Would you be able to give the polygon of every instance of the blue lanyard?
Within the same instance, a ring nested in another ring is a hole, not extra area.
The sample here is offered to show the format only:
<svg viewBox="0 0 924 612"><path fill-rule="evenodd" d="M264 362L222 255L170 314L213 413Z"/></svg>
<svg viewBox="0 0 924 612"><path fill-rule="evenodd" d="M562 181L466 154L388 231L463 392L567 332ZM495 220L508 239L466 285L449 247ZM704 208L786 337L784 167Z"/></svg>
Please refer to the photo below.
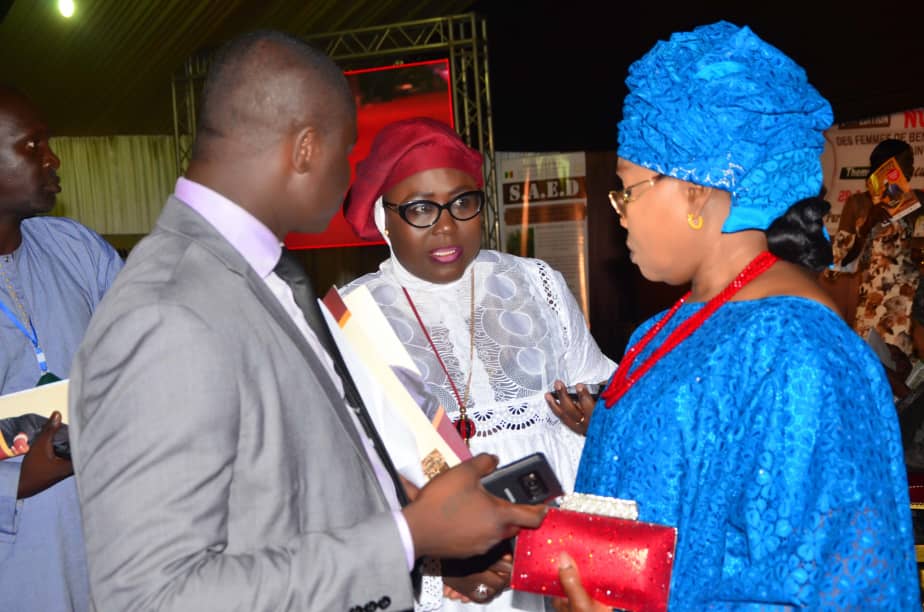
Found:
<svg viewBox="0 0 924 612"><path fill-rule="evenodd" d="M0 308L7 316L19 329L33 345L37 361L41 372L46 373L48 370L46 357L39 344L37 334L29 316L29 329L27 329L16 315L2 302L0 302Z"/></svg>

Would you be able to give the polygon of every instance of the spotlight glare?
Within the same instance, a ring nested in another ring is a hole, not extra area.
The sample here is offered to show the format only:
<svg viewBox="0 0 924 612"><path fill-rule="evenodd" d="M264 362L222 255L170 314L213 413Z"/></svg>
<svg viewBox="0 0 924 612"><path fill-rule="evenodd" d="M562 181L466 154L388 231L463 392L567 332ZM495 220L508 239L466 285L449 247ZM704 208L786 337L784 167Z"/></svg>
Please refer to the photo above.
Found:
<svg viewBox="0 0 924 612"><path fill-rule="evenodd" d="M75 11L75 4L73 0L58 0L57 5L59 11L63 17L68 18L72 17Z"/></svg>

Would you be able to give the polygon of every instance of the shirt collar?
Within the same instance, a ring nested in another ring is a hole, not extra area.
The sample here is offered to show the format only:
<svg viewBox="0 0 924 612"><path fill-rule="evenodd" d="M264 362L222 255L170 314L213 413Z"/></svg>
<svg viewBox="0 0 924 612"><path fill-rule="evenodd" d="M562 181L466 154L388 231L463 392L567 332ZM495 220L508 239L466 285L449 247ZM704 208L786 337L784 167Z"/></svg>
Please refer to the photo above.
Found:
<svg viewBox="0 0 924 612"><path fill-rule="evenodd" d="M181 176L177 181L174 194L180 200L205 218L246 260L261 278L266 278L273 270L281 255L281 244L272 231L246 210L212 189Z"/></svg>

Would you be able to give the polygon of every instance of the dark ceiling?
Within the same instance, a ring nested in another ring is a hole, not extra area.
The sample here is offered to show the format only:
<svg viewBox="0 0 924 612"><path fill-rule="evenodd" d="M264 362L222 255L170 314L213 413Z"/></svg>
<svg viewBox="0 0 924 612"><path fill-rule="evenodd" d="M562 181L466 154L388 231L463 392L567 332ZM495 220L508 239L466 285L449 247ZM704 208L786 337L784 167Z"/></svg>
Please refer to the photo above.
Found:
<svg viewBox="0 0 924 612"><path fill-rule="evenodd" d="M0 55L3 59L3 79L25 90L43 109L50 125L57 135L173 133L171 77L198 50L215 46L241 32L261 28L280 29L296 35L331 32L461 13L471 5L471 0L449 0L422 2L399 0L74 0L78 8L72 19L63 19L56 10L57 0L14 0L0 27ZM9 5L11 0L0 0L0 6Z"/></svg>
<svg viewBox="0 0 924 612"><path fill-rule="evenodd" d="M832 103L839 122L924 106L924 54L914 15L897 13L880 19L870 7L849 10L845 4L810 2L789 5L752 2L643 2L535 0L529 3L506 0L352 0L76 0L79 12L69 21L56 14L53 0L0 0L0 16L9 7L0 26L0 55L3 59L3 79L24 89L42 106L56 134L171 133L170 79L187 56L246 30L265 26L306 35L448 15L474 10L486 17L488 25L495 139L497 150L596 150L613 149L627 66L655 43L673 32L722 19L747 25L806 67L810 79Z"/></svg>
<svg viewBox="0 0 924 612"><path fill-rule="evenodd" d="M777 46L805 68L810 80L833 105L836 121L852 120L924 106L924 41L920 35L920 11L906 3L864 4L854 9L846 3L817 0L770 2L763 0L716 0L676 2L671 0L533 0L524 11L522 3L484 0L473 6L488 17L491 50L495 140L500 150L613 150L616 142L616 126L625 92L624 81L629 64L674 31L684 31L723 19L741 25L749 25L761 38Z"/></svg>

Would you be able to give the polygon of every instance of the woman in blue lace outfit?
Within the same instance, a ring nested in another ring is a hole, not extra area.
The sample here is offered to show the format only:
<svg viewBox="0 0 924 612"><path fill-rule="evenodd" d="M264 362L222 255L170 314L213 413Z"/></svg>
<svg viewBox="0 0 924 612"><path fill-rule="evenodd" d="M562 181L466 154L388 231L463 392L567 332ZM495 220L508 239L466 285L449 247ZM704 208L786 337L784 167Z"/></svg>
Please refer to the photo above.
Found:
<svg viewBox="0 0 924 612"><path fill-rule="evenodd" d="M819 199L823 132L833 120L830 106L807 81L803 69L748 29L721 22L662 41L631 67L619 136L618 175L626 187L610 196L625 228L631 257L647 279L692 286L679 305L641 325L593 414L578 473L577 491L637 500L640 520L675 526L678 536L670 593L670 610L809 608L920 610L905 468L891 393L881 366L867 345L845 325L807 269L818 272L831 262L831 248L821 222L828 204ZM589 601L578 579L579 564L563 556L561 574L570 598L556 602L559 609L596 610L603 606Z"/></svg>

